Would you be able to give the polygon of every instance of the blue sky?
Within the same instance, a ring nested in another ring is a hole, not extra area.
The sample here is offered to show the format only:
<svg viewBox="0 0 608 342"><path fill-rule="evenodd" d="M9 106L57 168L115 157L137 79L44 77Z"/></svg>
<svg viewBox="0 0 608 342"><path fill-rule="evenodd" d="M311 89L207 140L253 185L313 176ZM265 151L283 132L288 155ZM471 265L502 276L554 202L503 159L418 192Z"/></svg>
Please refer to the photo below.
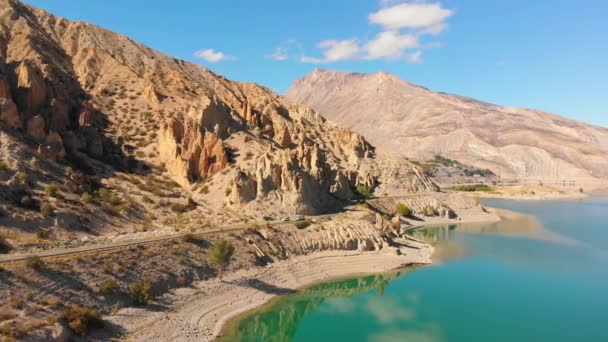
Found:
<svg viewBox="0 0 608 342"><path fill-rule="evenodd" d="M168 54L203 65L234 80L255 82L269 87L280 93L284 92L296 78L303 76L317 67L349 71L368 72L387 71L407 80L434 90L459 94L498 104L539 109L608 127L608 19L608 1L602 0L438 0L432 1L366 0L257 0L188 1L126 0L25 0L30 4L70 19L86 20L125 35Z"/></svg>

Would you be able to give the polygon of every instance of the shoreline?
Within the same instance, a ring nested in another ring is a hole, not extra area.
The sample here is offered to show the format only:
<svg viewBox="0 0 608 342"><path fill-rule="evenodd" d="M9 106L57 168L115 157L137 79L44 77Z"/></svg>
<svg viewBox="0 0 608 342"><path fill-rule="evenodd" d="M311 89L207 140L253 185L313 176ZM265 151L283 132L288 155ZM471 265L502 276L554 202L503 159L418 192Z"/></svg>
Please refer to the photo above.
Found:
<svg viewBox="0 0 608 342"><path fill-rule="evenodd" d="M569 192L564 193L555 193L533 194L503 194L481 193L466 193L465 195L475 198L480 199L506 199L510 200L533 201L548 201L571 200L577 199L580 200L585 199L590 197L590 195L583 193Z"/></svg>
<svg viewBox="0 0 608 342"><path fill-rule="evenodd" d="M125 329L127 334L121 337L133 341L145 341L154 339L160 341L212 341L220 336L228 321L237 316L262 306L278 296L292 293L300 289L331 279L368 274L376 274L405 268L409 266L431 264L434 248L430 245L408 240L409 247L402 247L400 256L393 247L371 252L349 251L329 251L297 256L262 267L238 270L227 275L222 282L215 278L195 284L189 288L180 288L161 297L159 301L166 303L162 311L155 311L143 308L123 308L115 315L107 317L108 321Z"/></svg>
<svg viewBox="0 0 608 342"><path fill-rule="evenodd" d="M178 288L158 298L157 302L163 303L161 309L126 307L120 310L114 315L106 317L110 324L125 330L120 338L132 341L213 341L220 337L232 319L263 306L279 296L292 293L304 288L333 279L363 275L378 274L419 265L428 265L433 263L435 248L429 244L413 239L399 239L407 244L399 248L389 247L373 251L339 250L315 252L309 254L293 256L266 266L240 269L225 275L223 283L216 278L198 282L187 288ZM413 225L406 220L403 224L409 225L406 230L438 225L472 223L489 223L501 221L501 217L493 207L481 212L463 212L460 220L437 217L424 220Z"/></svg>

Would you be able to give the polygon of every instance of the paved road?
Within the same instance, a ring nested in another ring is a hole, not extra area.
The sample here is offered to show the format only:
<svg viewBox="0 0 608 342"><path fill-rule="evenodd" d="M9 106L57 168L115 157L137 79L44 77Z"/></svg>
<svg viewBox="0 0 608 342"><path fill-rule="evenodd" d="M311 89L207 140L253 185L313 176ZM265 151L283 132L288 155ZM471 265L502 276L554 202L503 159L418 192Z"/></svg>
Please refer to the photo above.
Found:
<svg viewBox="0 0 608 342"><path fill-rule="evenodd" d="M117 249L132 246L182 238L188 235L199 236L243 230L257 225L252 224L240 224L236 225L218 227L213 229L201 231L173 234L136 240L104 244L97 244L85 246L68 248L54 249L36 252L20 254L12 254L0 256L0 264L12 262L22 261L35 256L42 258L64 256L89 252L103 251ZM314 216L307 216L306 219L311 219L330 218L341 214L337 214L330 214ZM273 221L268 222L261 222L258 224L270 224L274 226L288 224L294 222Z"/></svg>
<svg viewBox="0 0 608 342"><path fill-rule="evenodd" d="M199 236L242 230L255 227L255 224L239 224L237 225L223 226L208 230L183 233L178 233L167 235L134 240L104 244L94 244L80 247L62 248L51 249L37 252L17 254L0 255L0 264L5 263L22 261L35 256L42 258L64 256L91 252L112 250L137 245L177 239L182 238L188 235ZM410 194L401 196L379 197L375 197L370 199L397 198L406 198L422 196L442 196L447 193L420 193L418 194ZM344 214L342 213L329 214L312 216L306 216L306 219L314 219L331 218ZM293 221L289 222L277 221L270 221L268 222L259 222L258 225L269 224L274 226L293 223Z"/></svg>

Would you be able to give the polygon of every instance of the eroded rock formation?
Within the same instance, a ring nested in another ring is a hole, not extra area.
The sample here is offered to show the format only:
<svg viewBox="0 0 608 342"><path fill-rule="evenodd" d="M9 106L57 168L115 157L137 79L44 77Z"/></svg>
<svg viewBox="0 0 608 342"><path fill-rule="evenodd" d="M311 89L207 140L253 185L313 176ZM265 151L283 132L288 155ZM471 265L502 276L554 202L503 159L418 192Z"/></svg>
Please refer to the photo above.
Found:
<svg viewBox="0 0 608 342"><path fill-rule="evenodd" d="M228 163L228 157L222 140L214 132L205 132L196 121L186 118L174 118L162 124L158 138L158 143L159 159L164 162L167 170L177 182L184 186L188 186L192 182L196 181L218 172L225 168Z"/></svg>

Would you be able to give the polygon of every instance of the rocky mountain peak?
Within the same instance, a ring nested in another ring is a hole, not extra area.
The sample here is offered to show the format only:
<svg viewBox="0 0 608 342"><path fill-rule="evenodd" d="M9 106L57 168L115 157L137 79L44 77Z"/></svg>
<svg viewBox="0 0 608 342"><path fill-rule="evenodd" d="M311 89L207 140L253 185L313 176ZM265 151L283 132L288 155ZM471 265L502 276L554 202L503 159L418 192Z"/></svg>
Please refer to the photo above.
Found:
<svg viewBox="0 0 608 342"><path fill-rule="evenodd" d="M608 178L608 129L590 125L536 110L504 107L460 96L434 92L407 82L387 73L368 74L348 73L332 71L317 71L296 81L285 95L287 99L309 105L337 124L365 135L372 144L415 159L424 160L441 155L484 169L488 168L501 177L553 182L573 181L590 182Z"/></svg>

